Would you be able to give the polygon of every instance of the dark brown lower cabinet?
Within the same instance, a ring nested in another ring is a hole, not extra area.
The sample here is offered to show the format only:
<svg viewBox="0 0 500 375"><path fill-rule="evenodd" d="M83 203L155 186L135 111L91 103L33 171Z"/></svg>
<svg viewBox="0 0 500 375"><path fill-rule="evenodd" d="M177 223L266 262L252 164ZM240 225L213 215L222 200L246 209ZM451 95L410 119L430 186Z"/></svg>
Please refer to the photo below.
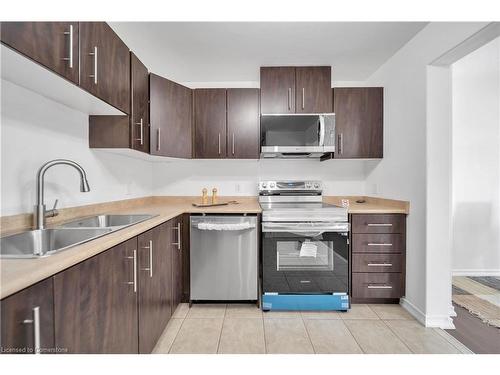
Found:
<svg viewBox="0 0 500 375"><path fill-rule="evenodd" d="M54 276L55 343L58 347L67 349L69 353L138 353L137 331L137 283L134 283L134 254L137 254L137 238L127 241L93 257Z"/></svg>
<svg viewBox="0 0 500 375"><path fill-rule="evenodd" d="M351 295L353 303L397 303L401 297L405 295L405 275L406 235L406 216L402 214L351 214L351 262L352 266L351 281Z"/></svg>
<svg viewBox="0 0 500 375"><path fill-rule="evenodd" d="M54 330L53 279L49 278L19 292L0 301L1 319L1 340L0 345L2 354L30 353L34 354L35 350L35 336L37 339L40 353L54 353Z"/></svg>
<svg viewBox="0 0 500 375"><path fill-rule="evenodd" d="M167 222L144 233L138 237L138 276L139 298L138 302L139 320L138 328L139 330L139 353L151 353L156 343L172 314L172 276L171 229L169 223Z"/></svg>

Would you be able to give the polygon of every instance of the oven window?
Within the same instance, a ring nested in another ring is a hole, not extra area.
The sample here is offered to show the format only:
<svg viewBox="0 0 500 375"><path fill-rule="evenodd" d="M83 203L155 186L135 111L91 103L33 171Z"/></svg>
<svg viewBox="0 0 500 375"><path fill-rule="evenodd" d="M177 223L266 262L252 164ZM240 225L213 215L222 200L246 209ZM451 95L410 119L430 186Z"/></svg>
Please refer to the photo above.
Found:
<svg viewBox="0 0 500 375"><path fill-rule="evenodd" d="M277 260L277 271L296 270L306 270L329 271L333 271L334 267L333 256L333 246L331 241L297 240L293 241L283 240L279 240L276 242Z"/></svg>
<svg viewBox="0 0 500 375"><path fill-rule="evenodd" d="M263 115L261 119L261 146L319 146L319 134L320 128L318 115L304 116L270 116Z"/></svg>

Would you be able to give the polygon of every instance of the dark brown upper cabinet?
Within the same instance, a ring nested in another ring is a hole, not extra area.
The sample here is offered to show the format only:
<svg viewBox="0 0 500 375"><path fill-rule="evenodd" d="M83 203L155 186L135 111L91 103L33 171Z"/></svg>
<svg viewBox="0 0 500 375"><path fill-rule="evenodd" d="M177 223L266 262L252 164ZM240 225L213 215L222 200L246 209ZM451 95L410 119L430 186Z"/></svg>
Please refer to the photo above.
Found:
<svg viewBox="0 0 500 375"><path fill-rule="evenodd" d="M150 74L150 102L151 142L150 154L156 155L180 158L192 158L192 90L186 87L154 74Z"/></svg>
<svg viewBox="0 0 500 375"><path fill-rule="evenodd" d="M128 48L106 22L79 22L80 48L80 86L96 96L127 114L130 114L130 56Z"/></svg>
<svg viewBox="0 0 500 375"><path fill-rule="evenodd" d="M133 52L130 52L130 97L131 103L130 126L130 148L149 153L150 149L149 134L149 73L147 68L138 58Z"/></svg>
<svg viewBox="0 0 500 375"><path fill-rule="evenodd" d="M51 277L19 292L0 301L1 321L1 338L0 345L4 353L9 353L13 354L20 353L34 354L38 347L42 354L48 349L54 349L55 345L54 336L54 313L53 282Z"/></svg>
<svg viewBox="0 0 500 375"><path fill-rule="evenodd" d="M331 76L331 67L327 66L319 66L315 67L261 67L260 72L261 100L261 113L266 114L309 113L328 113L332 112Z"/></svg>
<svg viewBox="0 0 500 375"><path fill-rule="evenodd" d="M260 118L259 97L259 90L251 88L235 88L233 89L227 89L227 157L238 159L258 159L260 146L259 141Z"/></svg>
<svg viewBox="0 0 500 375"><path fill-rule="evenodd" d="M1 42L76 84L79 84L79 26L77 22L2 22L0 26L0 38Z"/></svg>
<svg viewBox="0 0 500 375"><path fill-rule="evenodd" d="M137 302L138 286L134 268L137 262L137 238L134 238L82 262L54 276L55 336L56 346L68 349L69 353L138 353L137 310Z"/></svg>
<svg viewBox="0 0 500 375"><path fill-rule="evenodd" d="M296 78L295 84L296 92L296 106L295 104L296 113L332 113L332 107L331 73L331 67L327 66L321 66L317 67L299 67L295 68Z"/></svg>
<svg viewBox="0 0 500 375"><path fill-rule="evenodd" d="M139 343L139 353L151 353L156 343L172 314L172 251L171 253L172 232L171 228L167 222L144 233L138 236L138 277Z"/></svg>
<svg viewBox="0 0 500 375"><path fill-rule="evenodd" d="M337 147L334 158L383 158L383 87L371 87L369 88L337 88L333 89L334 102L333 107L335 114L337 142Z"/></svg>
<svg viewBox="0 0 500 375"><path fill-rule="evenodd" d="M260 83L261 105L261 112L267 114L282 113L295 113L295 67L260 67Z"/></svg>
<svg viewBox="0 0 500 375"><path fill-rule="evenodd" d="M195 158L208 158L212 159L225 158L226 154L226 89L196 89L194 92L194 128L195 134L194 138Z"/></svg>

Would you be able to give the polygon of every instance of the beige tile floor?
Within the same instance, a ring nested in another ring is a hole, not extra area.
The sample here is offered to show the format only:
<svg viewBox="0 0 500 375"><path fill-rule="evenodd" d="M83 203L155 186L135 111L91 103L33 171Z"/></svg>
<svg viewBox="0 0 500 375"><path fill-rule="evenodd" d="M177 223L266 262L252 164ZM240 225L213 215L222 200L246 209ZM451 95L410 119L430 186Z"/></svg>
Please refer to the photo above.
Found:
<svg viewBox="0 0 500 375"><path fill-rule="evenodd" d="M424 327L398 305L354 305L347 313L335 312L262 312L254 305L232 304L198 304L189 308L188 304L180 304L169 322L153 352L178 354L185 353L257 354L274 353L287 354L294 353L309 354L384 353L388 354L405 353L469 353L467 349L443 330Z"/></svg>

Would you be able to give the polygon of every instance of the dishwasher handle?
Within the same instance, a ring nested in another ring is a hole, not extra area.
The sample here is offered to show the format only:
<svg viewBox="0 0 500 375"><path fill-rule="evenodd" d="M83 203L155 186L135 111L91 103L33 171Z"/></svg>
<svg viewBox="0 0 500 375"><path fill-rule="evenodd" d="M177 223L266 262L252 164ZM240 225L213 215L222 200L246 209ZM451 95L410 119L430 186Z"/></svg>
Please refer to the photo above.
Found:
<svg viewBox="0 0 500 375"><path fill-rule="evenodd" d="M238 231L256 228L256 224L249 221L233 223L220 223L208 221L202 221L197 223L193 223L194 227L200 230L217 231Z"/></svg>

